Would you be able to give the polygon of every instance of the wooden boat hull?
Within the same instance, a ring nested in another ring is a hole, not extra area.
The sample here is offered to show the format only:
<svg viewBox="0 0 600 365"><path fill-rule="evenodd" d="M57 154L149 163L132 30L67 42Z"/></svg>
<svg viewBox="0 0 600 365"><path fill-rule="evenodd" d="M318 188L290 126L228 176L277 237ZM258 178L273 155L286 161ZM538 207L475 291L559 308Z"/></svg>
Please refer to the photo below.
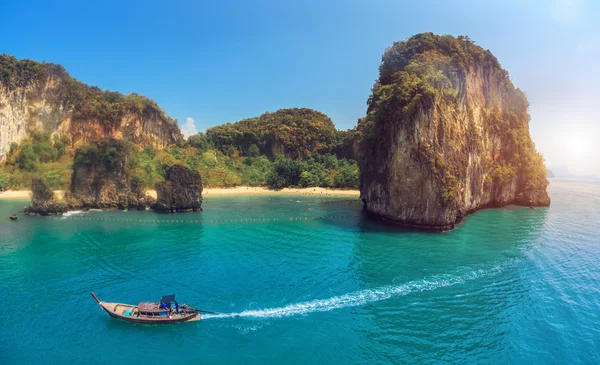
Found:
<svg viewBox="0 0 600 365"><path fill-rule="evenodd" d="M134 305L119 303L101 302L93 292L92 295L102 309L108 313L110 317L134 323L153 324L162 324L186 322L197 321L201 319L201 315L198 313L178 313L172 312L171 317L153 316L146 316L140 315L137 311L138 307ZM127 311L129 311L130 315L126 315Z"/></svg>

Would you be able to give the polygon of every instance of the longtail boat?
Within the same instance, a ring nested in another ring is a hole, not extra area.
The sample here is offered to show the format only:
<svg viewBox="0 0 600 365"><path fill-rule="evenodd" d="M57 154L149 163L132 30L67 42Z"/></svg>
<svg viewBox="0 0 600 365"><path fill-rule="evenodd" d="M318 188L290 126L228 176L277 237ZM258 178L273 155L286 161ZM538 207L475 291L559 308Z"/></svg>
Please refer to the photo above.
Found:
<svg viewBox="0 0 600 365"><path fill-rule="evenodd" d="M93 291L91 295L98 303L102 310L106 311L110 317L134 323L157 324L197 321L201 319L200 311L189 307L184 304L175 309L171 308L172 303L175 302L175 295L171 295L163 296L159 302L141 302L137 305L107 302L100 301Z"/></svg>

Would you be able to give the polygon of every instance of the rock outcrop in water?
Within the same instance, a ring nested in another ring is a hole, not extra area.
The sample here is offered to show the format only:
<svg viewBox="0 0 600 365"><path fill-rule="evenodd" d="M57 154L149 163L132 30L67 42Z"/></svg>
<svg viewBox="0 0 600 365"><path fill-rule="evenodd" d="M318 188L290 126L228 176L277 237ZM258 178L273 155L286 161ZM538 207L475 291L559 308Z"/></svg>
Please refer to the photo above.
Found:
<svg viewBox="0 0 600 365"><path fill-rule="evenodd" d="M30 206L25 209L26 214L40 215L44 216L51 215L59 215L69 210L66 204L58 201L52 189L40 178L33 178L31 187L32 195Z"/></svg>
<svg viewBox="0 0 600 365"><path fill-rule="evenodd" d="M124 95L115 92L105 91L84 84L74 79L59 65L28 60L19 60L7 55L0 55L0 162L5 159L12 143L21 141L33 131L47 133L57 137L66 136L74 147L80 144L98 141L110 138L129 141L145 146L162 147L180 142L182 135L175 121L166 115L154 101L136 94Z"/></svg>
<svg viewBox="0 0 600 365"><path fill-rule="evenodd" d="M202 202L202 190L203 190L201 177L198 172L181 165L173 165L166 170L166 181L160 182L156 184L157 198L156 204L153 206L153 210L163 213L169 213L195 211L200 211Z"/></svg>
<svg viewBox="0 0 600 365"><path fill-rule="evenodd" d="M152 198L146 195L143 185L131 177L129 169L129 152L125 143L113 139L83 146L75 152L72 179L69 192L65 193L65 198L71 207L80 208L115 209L144 209L151 206L154 202Z"/></svg>
<svg viewBox="0 0 600 365"><path fill-rule="evenodd" d="M383 54L379 80L375 84L368 102L368 115L360 121L358 129L361 135L361 196L366 210L386 220L404 225L436 230L449 230L468 213L487 207L499 207L509 204L548 206L550 202L546 189L548 183L542 157L536 151L529 134L528 102L524 94L512 84L507 73L491 53L474 44L468 37L441 36L427 33L411 37L408 41L396 43Z"/></svg>

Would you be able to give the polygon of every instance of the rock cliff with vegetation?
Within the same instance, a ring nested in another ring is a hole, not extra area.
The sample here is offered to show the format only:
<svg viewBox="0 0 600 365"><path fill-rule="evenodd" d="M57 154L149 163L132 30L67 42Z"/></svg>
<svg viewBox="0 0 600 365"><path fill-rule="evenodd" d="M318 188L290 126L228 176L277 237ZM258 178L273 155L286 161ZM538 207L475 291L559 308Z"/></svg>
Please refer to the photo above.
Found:
<svg viewBox="0 0 600 365"><path fill-rule="evenodd" d="M182 165L173 165L166 170L166 180L156 184L157 200L153 206L153 210L163 213L174 213L194 211L201 211L203 185L201 177L199 173Z"/></svg>
<svg viewBox="0 0 600 365"><path fill-rule="evenodd" d="M361 194L366 210L389 221L406 225L438 230L450 229L467 214L481 208L503 206L509 204L547 206L550 202L546 189L548 183L542 156L537 152L529 134L528 102L522 91L514 87L508 75L491 52L476 45L467 37L442 36L426 33L416 35L403 42L397 42L384 53L379 71L380 75L369 98L367 116L360 121L358 128L360 139Z"/></svg>
<svg viewBox="0 0 600 365"><path fill-rule="evenodd" d="M136 94L124 95L85 85L71 77L62 66L50 63L41 63L25 59L20 61L9 55L0 55L0 161L4 161L9 154L12 145L17 144L34 133L50 135L53 140L59 140L73 146L102 140L109 137L126 140L145 146L162 147L178 143L183 139L176 122L165 114L154 101Z"/></svg>
<svg viewBox="0 0 600 365"><path fill-rule="evenodd" d="M10 56L0 55L0 190L29 188L34 178L41 177L52 189L71 190L74 173L76 190L66 196L80 195L76 200L87 205L106 205L113 207L118 200L93 196L84 200L85 185L90 191L113 190L107 186L99 187L83 180L88 169L95 174L94 168L77 163L74 151L98 148L108 139L123 141L127 151L127 178L146 189L153 189L157 182L165 181L167 169L174 165L182 165L200 173L205 187L229 187L241 185L268 186L276 189L289 186L347 188L358 188L358 166L356 160L359 133L355 130L345 131L336 130L330 118L322 112L305 108L282 109L239 121L214 127L183 140L177 124L164 113L153 101L134 94L126 96L82 84L74 79L59 65L16 59ZM117 182L115 188L118 192L124 180L123 175L104 176Z"/></svg>
<svg viewBox="0 0 600 365"><path fill-rule="evenodd" d="M30 206L24 209L26 214L40 215L44 216L51 215L59 215L67 211L68 207L64 202L60 202L55 195L51 187L41 178L34 178L32 181L31 190L32 194Z"/></svg>
<svg viewBox="0 0 600 365"><path fill-rule="evenodd" d="M130 163L130 153L129 149L134 147L118 140L111 139L84 145L75 152L70 189L65 195L65 199L70 206L82 208L115 209L144 209L151 206L153 199L146 195L146 190L143 183L136 175L132 174Z"/></svg>

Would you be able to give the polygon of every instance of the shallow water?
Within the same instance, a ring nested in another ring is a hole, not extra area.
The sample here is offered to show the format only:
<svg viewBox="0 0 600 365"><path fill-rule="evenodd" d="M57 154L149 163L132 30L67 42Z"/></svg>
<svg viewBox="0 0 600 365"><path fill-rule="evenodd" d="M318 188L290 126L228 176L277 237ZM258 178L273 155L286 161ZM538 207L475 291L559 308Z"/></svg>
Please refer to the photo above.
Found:
<svg viewBox="0 0 600 365"><path fill-rule="evenodd" d="M363 218L356 199L297 196L206 197L203 212L178 215L157 215L150 212L86 212L55 219L19 216L17 223L7 219L27 202L0 200L0 300L5 305L0 324L0 363L118 363L139 364L162 363L375 363L379 364L462 363L559 363L588 364L600 362L600 184L553 180L549 189L553 203L549 209L508 208L482 211L468 217L455 231L441 234L402 231ZM158 300L161 295L176 293L180 302L227 314L206 316L204 321L163 326L135 325L110 319L90 297L92 290L103 300L135 303L141 300Z"/></svg>

